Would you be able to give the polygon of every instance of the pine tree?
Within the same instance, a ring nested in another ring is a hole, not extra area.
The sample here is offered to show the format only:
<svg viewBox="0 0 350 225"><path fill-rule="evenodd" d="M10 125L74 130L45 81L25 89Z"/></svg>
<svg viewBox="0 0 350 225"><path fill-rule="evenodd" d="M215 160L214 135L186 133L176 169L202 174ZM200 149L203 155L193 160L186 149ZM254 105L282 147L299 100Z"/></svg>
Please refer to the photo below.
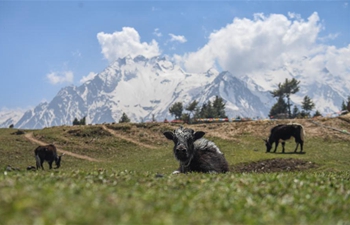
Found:
<svg viewBox="0 0 350 225"><path fill-rule="evenodd" d="M177 102L173 104L169 109L170 114L176 117L174 118L176 119L180 119L182 115L183 108L183 104L181 102Z"/></svg>
<svg viewBox="0 0 350 225"><path fill-rule="evenodd" d="M305 96L302 103L302 108L305 112L306 116L310 116L310 111L315 108L315 105L311 99L312 98L310 98L307 96Z"/></svg>
<svg viewBox="0 0 350 225"><path fill-rule="evenodd" d="M227 118L226 114L225 113L225 104L223 98L216 96L214 102L213 100L214 115L215 113L214 117L217 118Z"/></svg>
<svg viewBox="0 0 350 225"><path fill-rule="evenodd" d="M274 105L272 107L269 114L269 118L270 117L272 118L278 115L279 114L286 114L287 112L287 104L284 100L282 96L281 95L278 99L277 103Z"/></svg>
<svg viewBox="0 0 350 225"><path fill-rule="evenodd" d="M86 117L84 117L79 121L79 125L86 125Z"/></svg>
<svg viewBox="0 0 350 225"><path fill-rule="evenodd" d="M189 124L191 121L191 113L193 118L194 117L194 113L192 113L196 110L198 103L195 99L194 101L189 104L185 109L186 110L190 112L188 116L188 118Z"/></svg>
<svg viewBox="0 0 350 225"><path fill-rule="evenodd" d="M300 112L297 106L295 104L293 110L292 114L292 118L297 118L299 116Z"/></svg>
<svg viewBox="0 0 350 225"><path fill-rule="evenodd" d="M121 119L120 117L119 123L126 123L130 122L130 120L126 114L124 113L123 112Z"/></svg>
<svg viewBox="0 0 350 225"><path fill-rule="evenodd" d="M347 101L345 101L343 100L341 107L341 111L343 111L348 110L350 113L350 97L349 95Z"/></svg>
<svg viewBox="0 0 350 225"><path fill-rule="evenodd" d="M317 109L315 113L313 116L313 117L322 116L322 115Z"/></svg>
<svg viewBox="0 0 350 225"><path fill-rule="evenodd" d="M290 118L292 114L291 112L291 108L292 104L290 102L290 95L293 94L297 93L299 91L299 87L300 81L298 81L294 78L293 78L290 80L286 78L284 83L283 84L279 83L277 86L279 87L277 89L271 92L269 93L271 93L273 97L278 97L278 102L279 102L284 105L284 103L286 104L287 110L289 116ZM280 99L286 97L287 99L287 104L284 100L283 103ZM283 107L282 106L282 104L280 107L276 107L279 108ZM275 110L270 109L272 110L270 112Z"/></svg>
<svg viewBox="0 0 350 225"><path fill-rule="evenodd" d="M342 101L341 110L342 111L347 110L347 104L346 106L345 101Z"/></svg>
<svg viewBox="0 0 350 225"><path fill-rule="evenodd" d="M77 118L76 117L73 121L73 127L75 125L79 125L80 124Z"/></svg>

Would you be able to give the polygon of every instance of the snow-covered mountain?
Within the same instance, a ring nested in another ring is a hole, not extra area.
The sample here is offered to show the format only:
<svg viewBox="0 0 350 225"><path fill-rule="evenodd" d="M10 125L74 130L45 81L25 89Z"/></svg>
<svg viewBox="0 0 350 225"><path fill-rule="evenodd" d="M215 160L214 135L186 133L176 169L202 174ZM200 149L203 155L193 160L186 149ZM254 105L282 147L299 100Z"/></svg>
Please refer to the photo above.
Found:
<svg viewBox="0 0 350 225"><path fill-rule="evenodd" d="M326 68L320 68L318 82L312 82L304 75L305 71L294 65L290 65L261 73L253 73L242 76L225 71L220 73L213 68L204 73L188 73L181 68L164 57L147 58L142 55L134 58L128 57L117 60L92 79L79 86L69 86L64 88L48 103L41 103L33 109L26 111L22 117L9 117L5 120L5 116L0 117L0 127L8 127L9 123L15 123L16 128L39 128L62 125L71 125L75 117L79 119L86 116L86 122L94 124L119 121L124 111L133 122L148 121L154 116L159 121L172 118L168 110L175 102L182 102L185 106L194 100L198 101L200 106L217 95L223 98L226 103L226 113L230 118L238 116L257 117L266 117L271 107L276 101L269 92L274 89L279 82L284 82L285 78L301 80L299 92L291 97L296 104L300 104L304 96L308 95L316 103L316 108L322 113L337 111L342 102L349 94L350 86L348 81L332 75Z"/></svg>
<svg viewBox="0 0 350 225"><path fill-rule="evenodd" d="M12 110L6 109L2 109L0 112L0 127L2 127L6 128L13 124L13 125L22 117L24 112L20 109Z"/></svg>
<svg viewBox="0 0 350 225"><path fill-rule="evenodd" d="M347 99L350 94L350 78L343 74L333 74L325 67L315 68L309 65L309 58L306 57L297 62L290 63L282 67L267 71L264 73L251 73L240 77L248 86L252 92L258 96L263 102L267 102L271 100L270 95L268 91L276 89L278 83L283 83L287 77L288 80L294 78L300 82L300 90L295 94L291 95L292 103L297 105L301 110L301 103L306 95L310 97L315 104L315 109L325 116L338 112L343 101ZM273 103L275 103L276 99L272 99Z"/></svg>

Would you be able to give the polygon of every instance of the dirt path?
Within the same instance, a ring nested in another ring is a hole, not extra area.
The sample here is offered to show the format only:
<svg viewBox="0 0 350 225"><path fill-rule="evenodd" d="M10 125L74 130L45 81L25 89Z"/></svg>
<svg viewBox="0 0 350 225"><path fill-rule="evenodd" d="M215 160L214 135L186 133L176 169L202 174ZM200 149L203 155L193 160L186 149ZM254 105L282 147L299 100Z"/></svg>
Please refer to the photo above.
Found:
<svg viewBox="0 0 350 225"><path fill-rule="evenodd" d="M57 148L57 151L64 154L69 155L73 157L90 161L95 162L101 162L101 160L99 160L86 156L74 153L64 150ZM48 145L48 143L43 142L34 138L33 135L33 133L26 133L24 136L29 140L32 142L36 143L40 145Z"/></svg>
<svg viewBox="0 0 350 225"><path fill-rule="evenodd" d="M113 136L133 143L146 148L155 149L155 147L150 145L145 144L141 142L135 141L135 140L124 136L117 133L113 130L108 128L104 125L103 124L102 128L113 135Z"/></svg>

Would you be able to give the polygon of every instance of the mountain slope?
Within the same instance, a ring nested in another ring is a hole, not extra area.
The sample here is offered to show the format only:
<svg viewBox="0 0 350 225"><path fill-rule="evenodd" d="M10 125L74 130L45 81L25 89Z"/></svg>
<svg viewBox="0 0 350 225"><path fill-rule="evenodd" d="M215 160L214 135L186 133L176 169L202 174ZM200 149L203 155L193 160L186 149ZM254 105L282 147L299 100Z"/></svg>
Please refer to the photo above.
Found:
<svg viewBox="0 0 350 225"><path fill-rule="evenodd" d="M64 88L48 103L41 103L33 109L26 112L20 117L0 116L0 126L5 127L12 123L18 128L30 128L39 129L45 127L63 125L71 125L75 118L80 119L86 116L86 122L94 124L118 122L124 112L133 122L150 121L153 117L158 121L173 119L168 110L175 102L182 102L185 107L194 100L198 101L200 106L217 95L223 98L226 104L226 114L230 119L238 116L251 117L266 117L271 106L277 101L271 97L270 91L276 88L278 83L283 83L286 78L290 79L295 78L300 81L300 91L296 94L291 96L291 100L300 107L303 97L308 94L316 105L316 109L323 113L328 113L337 111L343 100L349 95L350 81L334 75L326 68L320 68L317 72L318 80L316 81L307 76L308 72L300 66L301 62L286 65L286 66L261 73L254 73L237 76L226 71L220 73L213 68L202 74L188 73L181 68L164 57L147 58L143 56L138 56L134 58L128 57L119 59L93 78L79 86L69 86Z"/></svg>

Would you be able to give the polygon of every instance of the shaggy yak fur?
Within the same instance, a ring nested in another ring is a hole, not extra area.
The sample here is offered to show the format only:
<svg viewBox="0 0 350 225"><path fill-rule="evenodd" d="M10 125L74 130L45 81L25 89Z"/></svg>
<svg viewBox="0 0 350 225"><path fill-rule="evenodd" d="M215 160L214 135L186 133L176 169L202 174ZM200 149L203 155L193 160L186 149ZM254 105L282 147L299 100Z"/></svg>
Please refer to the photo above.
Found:
<svg viewBox="0 0 350 225"><path fill-rule="evenodd" d="M167 131L163 133L166 138L173 141L174 145L173 152L175 157L180 163L179 169L173 172L174 173L202 172L207 173L224 173L229 171L229 167L227 162L223 154L219 149L213 142L209 141L203 137L205 133L201 131L194 132L194 130L180 127L172 132L171 131Z"/></svg>
<svg viewBox="0 0 350 225"><path fill-rule="evenodd" d="M304 135L304 129L302 125L294 123L290 123L292 124L284 124L278 125L272 128L269 136L268 139L263 139L265 142L266 148L266 152L270 152L270 151L272 147L273 143L275 143L275 147L274 152L276 152L279 142L283 143L282 144L282 153L286 152L285 151L285 141L291 139L289 138L294 137L296 143L296 147L294 151L295 153L297 150L300 143L301 152L303 151Z"/></svg>
<svg viewBox="0 0 350 225"><path fill-rule="evenodd" d="M40 166L44 171L44 169L43 165L44 161L47 161L49 165L49 168L52 169L52 165L54 161L56 165L56 169L60 167L61 163L61 158L64 154L57 156L57 152L56 148L53 144L49 144L51 145L39 146L34 150L36 162L36 167L38 170Z"/></svg>

